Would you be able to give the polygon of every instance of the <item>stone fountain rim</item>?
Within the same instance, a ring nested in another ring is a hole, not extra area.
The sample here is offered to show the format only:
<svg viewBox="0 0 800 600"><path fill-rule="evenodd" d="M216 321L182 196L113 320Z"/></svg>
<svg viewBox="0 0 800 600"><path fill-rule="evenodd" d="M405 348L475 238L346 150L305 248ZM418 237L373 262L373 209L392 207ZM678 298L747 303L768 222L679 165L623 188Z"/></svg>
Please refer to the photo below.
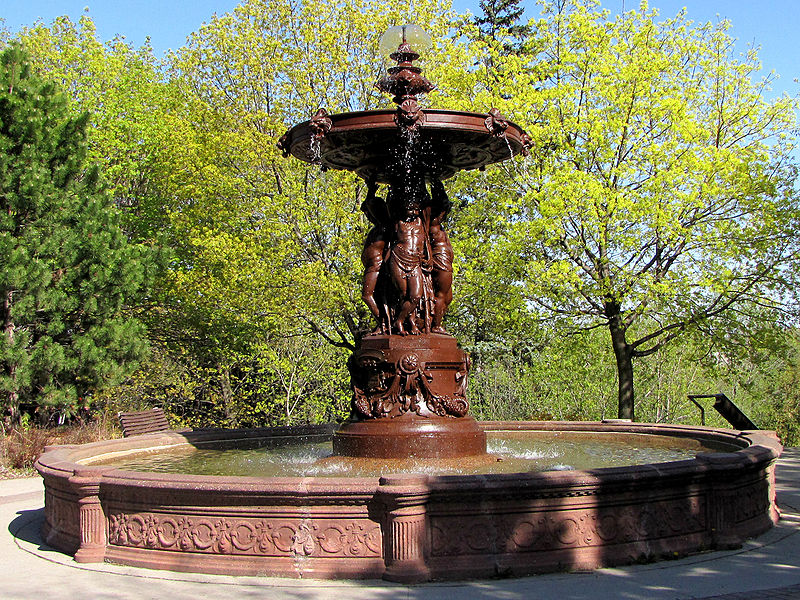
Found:
<svg viewBox="0 0 800 600"><path fill-rule="evenodd" d="M45 480L45 519L42 532L47 544L86 563L106 561L139 567L220 574L328 578L382 578L403 583L419 583L433 579L479 578L570 570L588 570L715 549L733 548L776 525L779 515L774 496L774 464L782 448L773 432L724 430L700 427L609 422L483 422L485 429L651 433L718 441L735 452L698 453L695 459L581 471L459 476L401 475L364 478L295 477L291 478L230 477L147 473L76 463L106 448L143 447L237 435L244 439L271 434L331 435L330 426L156 433L84 445L48 447L35 465ZM464 532L486 532L475 540Z"/></svg>

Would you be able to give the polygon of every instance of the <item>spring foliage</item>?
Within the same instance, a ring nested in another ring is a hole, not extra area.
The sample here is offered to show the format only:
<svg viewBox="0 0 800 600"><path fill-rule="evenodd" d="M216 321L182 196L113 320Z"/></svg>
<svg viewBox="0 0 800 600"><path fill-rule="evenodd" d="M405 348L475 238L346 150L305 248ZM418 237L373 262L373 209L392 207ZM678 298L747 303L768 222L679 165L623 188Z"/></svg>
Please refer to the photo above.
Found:
<svg viewBox="0 0 800 600"><path fill-rule="evenodd" d="M757 53L737 56L726 25L692 24L684 13L665 19L646 7L613 16L589 0L544 2L542 16L522 25L516 2L486 2L486 15L473 20L454 15L446 4L425 0L410 8L399 0L311 3L245 0L230 13L211 19L159 65L148 46L135 51L120 40L98 43L90 18L31 27L19 35L39 65L59 81L81 109L93 111L86 127L90 156L103 161L130 237L168 245L173 260L158 280L146 318L166 374L193 383L161 387L178 390L190 422L269 423L339 417L347 410L347 385L328 386L330 378L346 381L343 357L370 320L359 298L360 250L368 225L358 211L365 189L353 174L329 172L281 157L274 144L287 127L309 118L320 106L334 112L391 107L372 85L387 66L377 51L378 36L390 25L415 20L433 36L434 48L420 64L438 88L425 102L433 107L486 112L493 105L528 131L535 142L532 159L508 161L483 173L464 173L445 183L455 206L448 225L456 252L455 297L447 324L475 357L474 402L479 415L596 417L633 416L635 398L642 417L660 420L682 418L685 393L694 385L733 385L764 359L767 346L777 352L790 348L786 314L792 312L798 221L793 157L796 99L766 99L770 80L759 80ZM155 381L139 376L126 384L162 398ZM751 378L754 397L767 394L764 379ZM494 399L515 390L500 409ZM640 390L634 397L634 363ZM88 176L69 180L84 186Z"/></svg>
<svg viewBox="0 0 800 600"><path fill-rule="evenodd" d="M724 321L737 314L757 331L766 314L792 305L797 245L798 210L793 159L796 98L764 99L770 81L755 79L759 66L755 51L738 58L725 24L696 26L683 14L659 22L658 13L646 7L612 17L593 2L578 1L547 4L530 41L531 61L502 53L502 44L491 45L493 67L503 72L508 88L499 90L495 82L486 91L528 127L536 141L535 160L502 169L507 180L494 189L475 187L473 193L505 211L490 245L521 303L579 328L606 327L617 366L619 417L634 417L633 360L651 355L681 334L699 327L712 330L717 319Z"/></svg>
<svg viewBox="0 0 800 600"><path fill-rule="evenodd" d="M2 333L0 340L0 384L9 423L15 421L20 404L31 404L73 412L82 398L104 384L119 380L146 349L143 326L124 309L145 283L146 251L129 243L118 225L118 216L100 182L98 170L85 163L87 114L71 116L66 96L52 83L34 73L25 53L15 44L0 54L0 253L3 257L0 278Z"/></svg>

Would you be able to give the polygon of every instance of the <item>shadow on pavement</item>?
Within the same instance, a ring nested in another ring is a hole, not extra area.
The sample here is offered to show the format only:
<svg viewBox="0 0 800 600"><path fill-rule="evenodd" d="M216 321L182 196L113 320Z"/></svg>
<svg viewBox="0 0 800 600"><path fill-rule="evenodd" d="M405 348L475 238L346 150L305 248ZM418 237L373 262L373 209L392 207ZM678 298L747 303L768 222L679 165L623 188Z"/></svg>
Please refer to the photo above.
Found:
<svg viewBox="0 0 800 600"><path fill-rule="evenodd" d="M50 546L46 545L41 536L41 528L44 521L44 507L27 510L21 510L17 512L17 516L9 523L8 530L13 538L37 545L38 550L54 550Z"/></svg>
<svg viewBox="0 0 800 600"><path fill-rule="evenodd" d="M786 448L780 459L780 466L776 471L776 487L778 492L778 496L779 505L782 510L792 509L796 512L800 511L800 449L796 448Z"/></svg>

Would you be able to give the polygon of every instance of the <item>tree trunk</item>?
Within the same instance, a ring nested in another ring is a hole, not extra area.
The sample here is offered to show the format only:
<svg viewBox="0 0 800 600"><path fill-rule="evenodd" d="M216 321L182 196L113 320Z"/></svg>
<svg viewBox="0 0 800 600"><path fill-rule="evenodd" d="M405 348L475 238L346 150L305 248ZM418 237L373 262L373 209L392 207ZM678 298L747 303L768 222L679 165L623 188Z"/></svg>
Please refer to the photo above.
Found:
<svg viewBox="0 0 800 600"><path fill-rule="evenodd" d="M220 380L220 386L227 427L235 427L236 425L232 417L233 390L232 388L230 376L230 368L229 366L218 363L218 367Z"/></svg>
<svg viewBox="0 0 800 600"><path fill-rule="evenodd" d="M608 320L613 350L615 355L617 366L619 387L618 392L618 418L634 420L634 382L632 356L632 350L626 340L626 329L623 324L619 305L615 303L606 303L605 309Z"/></svg>

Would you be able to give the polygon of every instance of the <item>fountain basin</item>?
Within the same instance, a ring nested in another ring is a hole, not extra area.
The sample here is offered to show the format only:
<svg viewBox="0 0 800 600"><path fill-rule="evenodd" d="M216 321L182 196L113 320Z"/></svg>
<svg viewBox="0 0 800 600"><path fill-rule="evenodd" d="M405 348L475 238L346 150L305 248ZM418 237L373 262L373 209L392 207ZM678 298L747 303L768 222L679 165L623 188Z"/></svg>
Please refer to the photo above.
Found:
<svg viewBox="0 0 800 600"><path fill-rule="evenodd" d="M697 453L695 458L663 463L583 470L471 475L396 474L379 477L231 477L137 472L94 463L116 455L185 444L258 445L293 436L331 438L332 429L322 426L245 430L219 430L159 433L84 445L48 447L36 463L45 483L45 540L81 562L106 561L150 568L227 574L330 578L382 578L404 582L591 569L736 546L773 526L778 518L774 492L774 464L782 449L774 433L634 423L481 422L484 431L565 432L622 436L651 435L693 440L722 451Z"/></svg>
<svg viewBox="0 0 800 600"><path fill-rule="evenodd" d="M405 145L402 131L395 122L396 110L372 110L328 115L332 124L330 130L314 143L314 129L311 121L302 122L288 131L281 147L301 161L318 163L326 168L353 171L366 180L374 180L380 183L389 183L391 179L386 170L398 159L392 152ZM419 140L416 150L422 163L429 163L427 167L436 172L438 179L447 179L459 171L477 169L505 160L525 152L525 134L517 124L508 122L503 135L495 135L486 126L488 114L449 110L425 109L425 119L418 132Z"/></svg>

